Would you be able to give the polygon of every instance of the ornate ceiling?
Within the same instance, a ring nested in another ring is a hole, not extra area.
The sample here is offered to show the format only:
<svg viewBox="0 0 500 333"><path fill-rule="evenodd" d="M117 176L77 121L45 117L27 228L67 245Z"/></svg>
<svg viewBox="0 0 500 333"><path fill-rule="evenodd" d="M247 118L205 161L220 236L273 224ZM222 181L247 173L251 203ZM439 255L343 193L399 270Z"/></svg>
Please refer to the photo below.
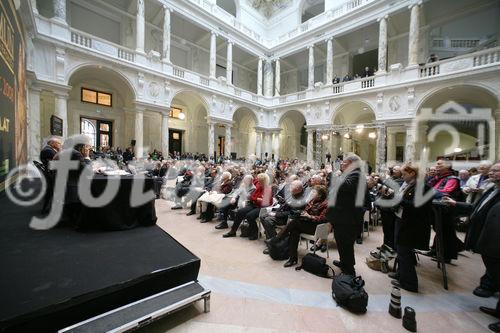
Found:
<svg viewBox="0 0 500 333"><path fill-rule="evenodd" d="M291 2L291 0L248 0L252 7L256 9L262 13L265 17L269 18L280 10L286 8Z"/></svg>

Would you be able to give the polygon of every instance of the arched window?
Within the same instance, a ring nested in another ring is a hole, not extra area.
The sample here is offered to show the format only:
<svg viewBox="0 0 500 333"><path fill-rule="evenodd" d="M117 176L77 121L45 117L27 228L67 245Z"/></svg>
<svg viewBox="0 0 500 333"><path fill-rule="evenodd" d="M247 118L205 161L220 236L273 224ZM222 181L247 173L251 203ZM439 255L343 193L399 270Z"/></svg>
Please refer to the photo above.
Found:
<svg viewBox="0 0 500 333"><path fill-rule="evenodd" d="M304 0L304 1L302 5L301 19L301 23L303 23L316 16L319 15L325 11L325 1L323 0Z"/></svg>
<svg viewBox="0 0 500 333"><path fill-rule="evenodd" d="M94 147L96 146L96 128L95 126L90 120L86 119L82 119L81 122L81 134L83 134L89 137L91 146Z"/></svg>
<svg viewBox="0 0 500 333"><path fill-rule="evenodd" d="M223 9L227 12L235 17L237 17L237 9L236 5L235 0L217 0L216 2L217 6Z"/></svg>

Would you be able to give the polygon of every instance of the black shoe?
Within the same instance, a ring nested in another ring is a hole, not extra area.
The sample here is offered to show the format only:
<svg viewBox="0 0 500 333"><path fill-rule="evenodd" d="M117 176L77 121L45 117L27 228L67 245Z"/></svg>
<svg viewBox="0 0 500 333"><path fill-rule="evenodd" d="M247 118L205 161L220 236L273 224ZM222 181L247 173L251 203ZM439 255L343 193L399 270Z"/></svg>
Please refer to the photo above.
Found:
<svg viewBox="0 0 500 333"><path fill-rule="evenodd" d="M310 251L314 252L318 250L319 250L320 247L315 245L313 245L310 247Z"/></svg>
<svg viewBox="0 0 500 333"><path fill-rule="evenodd" d="M196 214L195 212L191 211L189 211L186 215L186 216L190 216Z"/></svg>
<svg viewBox="0 0 500 333"><path fill-rule="evenodd" d="M258 235L250 235L248 238L250 241L257 240L258 239Z"/></svg>
<svg viewBox="0 0 500 333"><path fill-rule="evenodd" d="M486 306L480 306L479 308L481 312L482 312L497 318L500 318L500 311L497 310L497 309L485 307Z"/></svg>
<svg viewBox="0 0 500 333"><path fill-rule="evenodd" d="M342 263L338 260L333 260L333 265L337 267L342 269Z"/></svg>
<svg viewBox="0 0 500 333"><path fill-rule="evenodd" d="M407 330L411 332L417 332L417 326L415 312L413 308L409 307L405 307L402 322L403 327Z"/></svg>
<svg viewBox="0 0 500 333"><path fill-rule="evenodd" d="M240 237L249 237L249 234L245 232L245 234L243 231L241 234L240 232Z"/></svg>
<svg viewBox="0 0 500 333"><path fill-rule="evenodd" d="M363 243L363 239L361 238L357 238L356 240L356 244L362 244Z"/></svg>
<svg viewBox="0 0 500 333"><path fill-rule="evenodd" d="M388 277L395 280L399 280L399 274L396 272L389 272L388 275Z"/></svg>
<svg viewBox="0 0 500 333"><path fill-rule="evenodd" d="M489 325L488 326L489 329L494 332L500 332L500 322L496 322L498 323L493 323Z"/></svg>
<svg viewBox="0 0 500 333"><path fill-rule="evenodd" d="M482 287L476 287L473 292L474 295L479 297L486 298L493 296L494 292L490 290L481 288Z"/></svg>
<svg viewBox="0 0 500 333"><path fill-rule="evenodd" d="M392 280L391 283L394 286L404 290L416 293L418 293L418 289L414 288L410 288L403 285L397 280Z"/></svg>
<svg viewBox="0 0 500 333"><path fill-rule="evenodd" d="M232 231L227 232L229 233L223 234L223 238L235 237L236 236L236 232Z"/></svg>
<svg viewBox="0 0 500 333"><path fill-rule="evenodd" d="M228 228L228 225L226 221L224 221L220 223L216 226L215 225L215 229L224 229Z"/></svg>
<svg viewBox="0 0 500 333"><path fill-rule="evenodd" d="M211 221L211 219L209 220L210 219L205 219L205 218L201 220L200 223L206 223Z"/></svg>
<svg viewBox="0 0 500 333"><path fill-rule="evenodd" d="M320 250L320 251L324 253L325 252L327 251L327 244L322 244Z"/></svg>
<svg viewBox="0 0 500 333"><path fill-rule="evenodd" d="M182 206L178 205L171 207L171 210L177 210L182 209Z"/></svg>
<svg viewBox="0 0 500 333"><path fill-rule="evenodd" d="M269 253L269 249L267 248L263 250L263 254L268 255Z"/></svg>
<svg viewBox="0 0 500 333"><path fill-rule="evenodd" d="M298 262L297 258L290 258L284 265L285 269L286 267L290 267L296 265Z"/></svg>

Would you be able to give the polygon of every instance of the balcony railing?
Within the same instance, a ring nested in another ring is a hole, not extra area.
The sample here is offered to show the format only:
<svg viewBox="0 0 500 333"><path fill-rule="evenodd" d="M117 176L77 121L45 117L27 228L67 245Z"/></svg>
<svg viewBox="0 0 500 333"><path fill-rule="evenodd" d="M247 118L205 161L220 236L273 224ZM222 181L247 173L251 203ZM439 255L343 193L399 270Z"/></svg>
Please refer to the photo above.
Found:
<svg viewBox="0 0 500 333"><path fill-rule="evenodd" d="M363 79L361 81L361 89L363 89L370 88L375 86L375 80L372 76L371 78Z"/></svg>

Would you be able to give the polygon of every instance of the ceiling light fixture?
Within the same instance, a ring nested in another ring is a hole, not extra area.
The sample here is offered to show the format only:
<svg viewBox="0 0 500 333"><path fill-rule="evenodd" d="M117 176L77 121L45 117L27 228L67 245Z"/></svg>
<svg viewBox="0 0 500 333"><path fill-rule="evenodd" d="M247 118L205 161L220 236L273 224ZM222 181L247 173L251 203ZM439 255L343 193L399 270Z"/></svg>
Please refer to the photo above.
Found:
<svg viewBox="0 0 500 333"><path fill-rule="evenodd" d="M178 117L180 120L184 120L186 117L185 113L184 112L180 112L178 116Z"/></svg>
<svg viewBox="0 0 500 333"><path fill-rule="evenodd" d="M370 132L368 135L369 138L374 139L376 138L376 133L374 132Z"/></svg>
<svg viewBox="0 0 500 333"><path fill-rule="evenodd" d="M362 133L364 128L364 125L360 124L361 125L357 125L356 128L356 132L358 133Z"/></svg>

